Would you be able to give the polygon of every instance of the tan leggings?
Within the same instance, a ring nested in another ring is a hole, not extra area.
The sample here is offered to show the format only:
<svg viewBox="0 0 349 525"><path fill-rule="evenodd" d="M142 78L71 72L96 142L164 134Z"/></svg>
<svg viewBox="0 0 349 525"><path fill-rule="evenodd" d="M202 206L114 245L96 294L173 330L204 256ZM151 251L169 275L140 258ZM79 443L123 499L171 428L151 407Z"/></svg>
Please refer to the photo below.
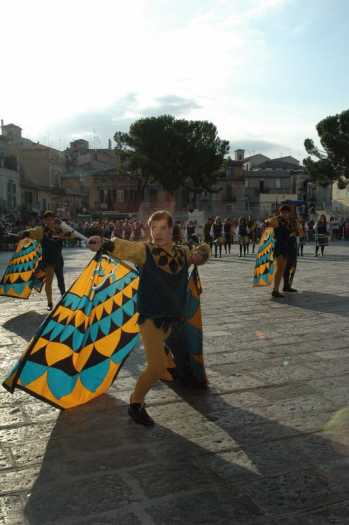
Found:
<svg viewBox="0 0 349 525"><path fill-rule="evenodd" d="M144 346L145 354L147 363L146 367L139 377L134 391L131 397L131 403L140 403L142 404L147 393L154 384L161 379L171 380L172 378L167 369L173 365L172 361L166 354L164 345L165 341L169 334L169 329L166 333L165 331L156 327L153 321L148 319L140 325L140 329Z"/></svg>
<svg viewBox="0 0 349 525"><path fill-rule="evenodd" d="M63 269L63 265L57 265L56 267L52 265L48 265L44 267L46 276L45 281L45 290L48 304L52 304L52 287L54 275L56 274L58 287L62 296L65 292L65 289Z"/></svg>
<svg viewBox="0 0 349 525"><path fill-rule="evenodd" d="M45 278L45 290L48 304L52 304L52 288L53 280L55 272L53 266L49 265L45 267L46 280Z"/></svg>
<svg viewBox="0 0 349 525"><path fill-rule="evenodd" d="M287 258L282 256L278 256L276 260L276 269L274 279L274 291L279 291L280 283L284 273L286 266L287 262Z"/></svg>

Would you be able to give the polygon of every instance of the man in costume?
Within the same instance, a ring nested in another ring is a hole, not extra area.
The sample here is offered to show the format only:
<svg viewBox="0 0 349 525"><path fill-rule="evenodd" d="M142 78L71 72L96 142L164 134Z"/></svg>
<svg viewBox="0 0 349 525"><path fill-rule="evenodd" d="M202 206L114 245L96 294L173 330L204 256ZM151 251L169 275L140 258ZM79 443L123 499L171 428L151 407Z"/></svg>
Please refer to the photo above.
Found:
<svg viewBox="0 0 349 525"><path fill-rule="evenodd" d="M110 241L103 241L98 235L89 239L88 246L94 251L102 251L108 253L113 257L131 262L140 268L140 279L138 291L138 308L140 330L143 341L147 364L145 369L139 377L134 391L130 398L129 415L135 422L150 427L154 422L145 409L144 402L146 394L155 383L161 379L170 379L168 371L168 360L165 349L165 343L176 326L184 321L188 278L188 268L191 264L198 265L204 264L208 259L210 252L209 246L205 244L198 245L192 250L183 245L179 246L173 243L173 220L170 213L164 210L153 213L148 221L151 237L151 242L135 242L116 238Z"/></svg>
<svg viewBox="0 0 349 525"><path fill-rule="evenodd" d="M286 269L289 252L290 235L291 231L290 224L290 218L291 210L290 206L285 204L280 207L278 215L267 220L266 222L267 226L271 226L274 230L274 237L275 241L274 250L274 260L276 264L276 268L274 276L274 285L272 293L272 297L277 298L282 298L285 296L280 293L279 289L282 278Z"/></svg>
<svg viewBox="0 0 349 525"><path fill-rule="evenodd" d="M58 287L62 296L65 294L65 285L63 267L64 269L64 262L62 252L63 244L63 240L74 238L73 234L68 232L66 233L59 228L55 214L51 211L47 211L43 213L42 225L25 231L21 234L22 238L27 237L41 242L42 248L42 264L45 271L45 289L48 306L48 310L52 310L53 306L52 289L53 277L56 275Z"/></svg>
<svg viewBox="0 0 349 525"><path fill-rule="evenodd" d="M297 266L298 247L297 238L299 234L299 226L297 218L295 206L293 206L292 213L289 219L289 234L287 256L287 260L285 270L283 275L284 283L283 292L297 292L297 290L292 287L293 282Z"/></svg>

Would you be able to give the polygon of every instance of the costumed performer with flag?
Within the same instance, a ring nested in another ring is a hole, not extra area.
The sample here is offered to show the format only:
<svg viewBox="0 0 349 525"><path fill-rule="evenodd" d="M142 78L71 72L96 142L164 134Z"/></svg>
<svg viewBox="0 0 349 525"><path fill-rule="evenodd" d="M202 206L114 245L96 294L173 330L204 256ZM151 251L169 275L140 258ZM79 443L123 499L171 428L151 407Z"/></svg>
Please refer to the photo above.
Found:
<svg viewBox="0 0 349 525"><path fill-rule="evenodd" d="M200 265L205 263L209 257L210 249L206 244L198 245L192 250L183 245L175 245L173 241L173 218L167 210L153 212L148 221L151 238L151 242L142 242L128 241L117 238L110 241L105 241L99 236L90 237L87 245L94 251L101 251L109 253L113 257L131 262L140 268L140 277L137 306L139 317L138 321L143 342L147 364L144 370L139 377L130 399L129 412L130 417L137 423L150 427L154 422L147 412L144 403L146 394L156 382L162 379L171 380L169 360L165 348L165 343L177 325L184 322L186 309L188 280L188 269L190 265Z"/></svg>
<svg viewBox="0 0 349 525"><path fill-rule="evenodd" d="M277 216L269 218L265 221L266 227L262 235L256 258L256 263L254 275L254 286L269 286L274 282L272 293L272 297L277 298L282 298L285 296L279 292L281 280L284 275L287 263L289 250L290 225L289 220L291 209L289 205L282 205L279 209Z"/></svg>
<svg viewBox="0 0 349 525"><path fill-rule="evenodd" d="M56 277L59 290L62 296L65 294L64 265L64 261L62 253L63 241L83 236L72 229L65 229L61 227L61 222L52 211L48 210L44 212L42 219L42 225L25 231L21 233L21 237L39 241L42 247L42 259L41 266L44 270L45 274L45 289L47 300L47 310L52 310L53 306L52 287L54 274Z"/></svg>

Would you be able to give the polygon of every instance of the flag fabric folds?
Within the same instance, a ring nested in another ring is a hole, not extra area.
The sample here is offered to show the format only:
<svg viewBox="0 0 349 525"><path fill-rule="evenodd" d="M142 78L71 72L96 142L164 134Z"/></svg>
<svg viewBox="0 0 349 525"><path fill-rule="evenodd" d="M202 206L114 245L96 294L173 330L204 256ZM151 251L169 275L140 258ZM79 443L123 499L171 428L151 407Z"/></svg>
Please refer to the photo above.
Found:
<svg viewBox="0 0 349 525"><path fill-rule="evenodd" d="M174 357L174 366L170 371L175 378L180 378L183 383L194 386L205 387L208 383L205 370L203 355L203 331L200 298L202 289L198 271L196 266L188 279L187 298L184 324L167 340L166 345Z"/></svg>
<svg viewBox="0 0 349 525"><path fill-rule="evenodd" d="M124 362L139 342L139 332L137 304L137 294L139 282L139 275L137 271L121 261L104 254L97 254L90 262L43 323L18 362L5 380L3 386L11 393L18 388L58 408L65 409L72 408L88 402L106 392L115 380ZM186 320L180 332L180 337L169 337L167 348L175 360L170 359L177 373L174 377L193 377L196 384L206 385L207 381L203 361L202 338L202 324L200 302L201 285L196 268L188 279L186 314Z"/></svg>
<svg viewBox="0 0 349 525"><path fill-rule="evenodd" d="M0 282L0 296L5 296L23 299L28 299L33 289L41 292L45 277L45 272L41 266L42 258L42 250L40 241L25 238L18 242L16 250L11 259Z"/></svg>
<svg viewBox="0 0 349 525"><path fill-rule="evenodd" d="M260 243L258 249L256 259L253 282L253 286L257 287L262 286L267 286L271 285L273 281L274 267L274 244L275 246L274 232L273 228L268 227L270 228L266 228L262 235Z"/></svg>
<svg viewBox="0 0 349 525"><path fill-rule="evenodd" d="M12 393L15 388L19 388L57 407L65 409L81 405L106 392L115 379L123 363L137 344L139 339L138 314L136 308L137 291L139 279L137 271L106 255L96 255L43 323L20 360L2 385Z"/></svg>

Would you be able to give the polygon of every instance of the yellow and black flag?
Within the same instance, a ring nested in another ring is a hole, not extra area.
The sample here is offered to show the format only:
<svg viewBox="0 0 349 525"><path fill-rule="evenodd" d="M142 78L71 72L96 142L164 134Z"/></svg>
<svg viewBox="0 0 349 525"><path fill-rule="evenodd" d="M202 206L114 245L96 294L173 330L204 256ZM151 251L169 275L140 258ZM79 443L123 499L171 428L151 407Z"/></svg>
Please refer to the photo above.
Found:
<svg viewBox="0 0 349 525"><path fill-rule="evenodd" d="M45 273L41 266L42 260L42 250L40 241L25 238L18 242L15 252L10 261L0 282L0 296L5 296L23 299L28 299L33 289L35 289L40 292L42 288L45 277Z"/></svg>
<svg viewBox="0 0 349 525"><path fill-rule="evenodd" d="M256 259L253 282L253 286L257 287L262 286L267 286L271 285L273 281L274 267L274 247L275 243L274 234L274 228L269 227L264 230L262 235L260 243L258 249Z"/></svg>
<svg viewBox="0 0 349 525"><path fill-rule="evenodd" d="M16 365L3 384L6 389L12 393L17 387L59 408L66 409L81 405L106 392L115 379L124 362L139 341L138 315L136 304L139 278L137 272L123 263L106 255L97 254L90 262L82 273L40 327L37 333Z"/></svg>

